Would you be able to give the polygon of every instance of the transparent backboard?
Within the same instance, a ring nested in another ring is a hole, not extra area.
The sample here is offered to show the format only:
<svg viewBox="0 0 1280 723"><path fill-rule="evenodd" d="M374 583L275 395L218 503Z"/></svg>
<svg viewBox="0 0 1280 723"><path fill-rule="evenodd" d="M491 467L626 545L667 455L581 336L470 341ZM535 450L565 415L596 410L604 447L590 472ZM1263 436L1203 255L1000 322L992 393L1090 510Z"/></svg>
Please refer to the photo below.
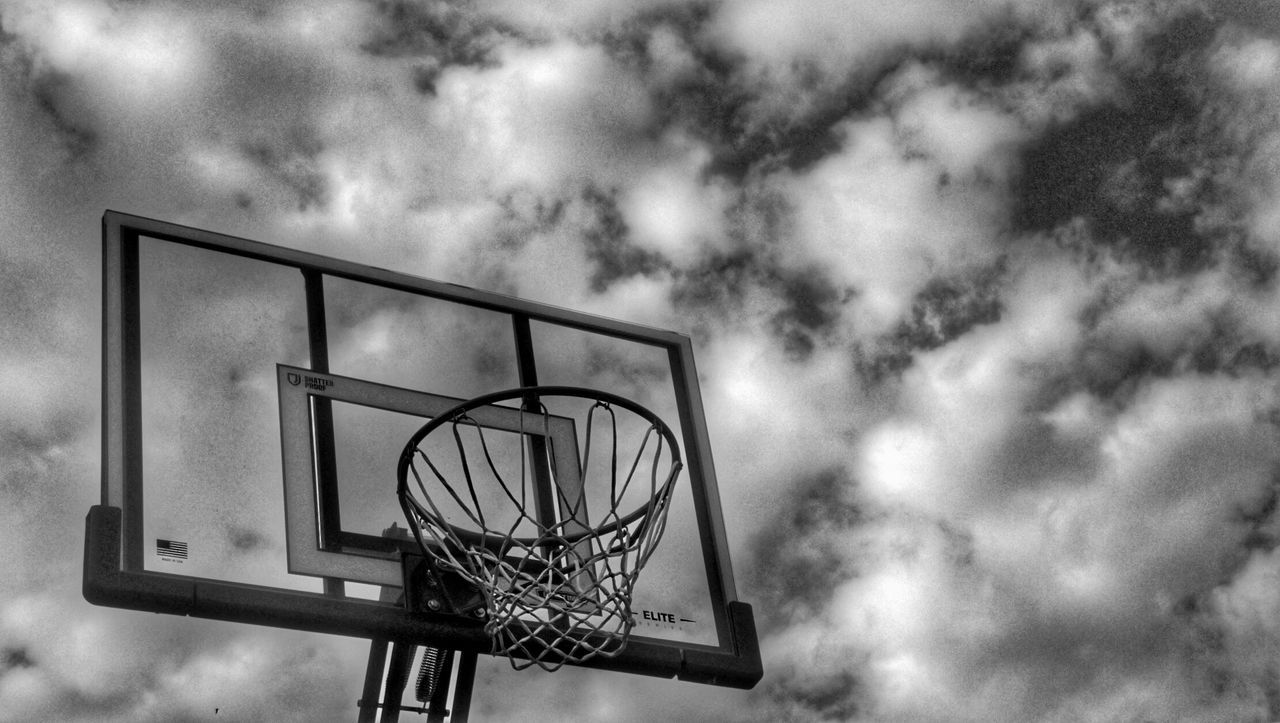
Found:
<svg viewBox="0 0 1280 723"><path fill-rule="evenodd" d="M585 665L749 688L760 676L750 607L737 602L690 342L682 335L125 214L104 215L104 422L102 503L90 513L85 576L85 597L101 604L486 651L475 625L386 601L405 581L400 559L415 548L396 494L396 466L408 438L430 419L466 399L517 386L560 385L598 389L634 401L658 415L675 433L685 465L674 490L663 537L636 582L631 601L636 627L624 654ZM496 405L481 411L482 424L495 438L543 436L562 468L572 467L585 446L583 420L551 410L548 424L532 433L517 409Z"/></svg>

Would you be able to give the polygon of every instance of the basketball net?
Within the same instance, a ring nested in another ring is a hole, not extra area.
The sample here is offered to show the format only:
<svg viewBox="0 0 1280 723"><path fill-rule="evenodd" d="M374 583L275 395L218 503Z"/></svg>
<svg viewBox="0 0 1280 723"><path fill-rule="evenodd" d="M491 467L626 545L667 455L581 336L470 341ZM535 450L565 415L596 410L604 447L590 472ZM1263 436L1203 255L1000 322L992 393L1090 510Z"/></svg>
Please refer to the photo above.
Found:
<svg viewBox="0 0 1280 723"><path fill-rule="evenodd" d="M485 603L485 631L492 640L492 653L507 656L516 670L536 665L549 672L599 656L612 657L624 650L635 622L630 604L636 581L663 535L674 485L683 467L675 437L665 423L636 403L604 392L561 387L537 387L487 395L466 403L424 425L406 447L400 461L398 495L411 529L425 556L440 568L457 573L480 591ZM501 471L490 446L499 433L488 431L467 414L477 407L503 400L523 400L520 440L549 439L550 416L542 400L555 396L589 400L580 478L566 486L552 455L536 452L532 442L521 444L518 484L512 484L512 470ZM619 466L618 407L631 411L648 424L635 448ZM539 463L546 466L559 514L557 520L540 519L535 501ZM457 455L452 476L442 473L441 451L427 452L421 442L432 433L453 435L445 453ZM591 441L598 430L608 433L612 448L604 452L609 470L594 472ZM598 495L591 500L591 526L586 525L588 484L602 485L608 483L607 502L602 510ZM502 515L482 504L484 485L501 488ZM634 500L642 490L647 501L626 514L620 507L629 490ZM445 520L444 508L463 512L466 527ZM542 429L525 429L526 419Z"/></svg>

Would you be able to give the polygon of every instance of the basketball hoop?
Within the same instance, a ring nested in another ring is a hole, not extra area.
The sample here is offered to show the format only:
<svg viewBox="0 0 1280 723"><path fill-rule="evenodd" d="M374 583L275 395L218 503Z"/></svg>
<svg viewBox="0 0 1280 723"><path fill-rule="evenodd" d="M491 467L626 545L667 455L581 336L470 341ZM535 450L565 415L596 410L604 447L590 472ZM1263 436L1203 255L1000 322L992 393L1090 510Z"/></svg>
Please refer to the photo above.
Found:
<svg viewBox="0 0 1280 723"><path fill-rule="evenodd" d="M658 416L633 401L605 392L581 388L541 386L508 390L477 397L435 417L411 436L398 461L397 494L411 531L430 564L466 579L484 598L484 627L495 654L507 656L516 670L536 665L550 671L597 656L612 657L624 650L635 622L630 606L635 581L663 535L673 489L683 465L676 436ZM549 411L548 399L555 399L557 409L576 404L586 408L582 456L552 446L569 446L551 435L552 420L566 419ZM474 416L487 406L513 401L520 403L518 435L486 429ZM593 465L593 437L607 435L606 470ZM620 469L619 451L621 442L634 444L628 449ZM619 409L628 413L620 422Z"/></svg>

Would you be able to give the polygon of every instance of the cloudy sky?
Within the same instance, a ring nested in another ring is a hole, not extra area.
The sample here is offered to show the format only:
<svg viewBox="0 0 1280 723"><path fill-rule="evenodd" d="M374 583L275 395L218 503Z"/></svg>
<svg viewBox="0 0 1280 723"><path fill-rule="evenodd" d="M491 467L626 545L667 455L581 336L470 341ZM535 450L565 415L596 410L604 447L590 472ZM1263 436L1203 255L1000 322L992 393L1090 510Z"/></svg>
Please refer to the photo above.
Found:
<svg viewBox="0 0 1280 723"><path fill-rule="evenodd" d="M1280 718L1280 303L1280 9L1273 0L863 0L365 2L350 0L210 3L0 0L0 535L0 720L353 720L365 663L361 641L90 607L79 595L83 517L99 496L101 307L99 217L111 208L684 331L694 337L741 595L754 606L767 673L749 693L622 675L481 668L473 711L478 720L969 721L1268 721Z"/></svg>

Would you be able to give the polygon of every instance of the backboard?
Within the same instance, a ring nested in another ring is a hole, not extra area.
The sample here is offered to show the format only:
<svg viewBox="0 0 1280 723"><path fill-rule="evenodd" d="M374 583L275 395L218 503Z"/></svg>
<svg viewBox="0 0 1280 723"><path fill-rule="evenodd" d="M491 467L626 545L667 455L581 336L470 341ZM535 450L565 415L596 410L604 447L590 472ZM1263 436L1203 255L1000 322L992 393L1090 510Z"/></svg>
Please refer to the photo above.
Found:
<svg viewBox="0 0 1280 723"><path fill-rule="evenodd" d="M737 599L690 339L675 333L108 210L103 219L103 497L87 519L84 595L92 603L488 653L491 642L479 624L454 610L432 611L403 600L407 560L420 553L397 497L397 463L414 431L465 400L506 389L543 385L587 387L636 402L668 424L684 464L665 511L665 530L629 596L635 626L623 652L573 664L748 689L762 676L751 608ZM549 409L532 425L518 405L494 403L472 412L492 439L517 439L519 449L540 448L556 469L578 469L592 444L583 411ZM555 482L560 499L582 497L582 525L594 525L586 474L580 484Z"/></svg>

